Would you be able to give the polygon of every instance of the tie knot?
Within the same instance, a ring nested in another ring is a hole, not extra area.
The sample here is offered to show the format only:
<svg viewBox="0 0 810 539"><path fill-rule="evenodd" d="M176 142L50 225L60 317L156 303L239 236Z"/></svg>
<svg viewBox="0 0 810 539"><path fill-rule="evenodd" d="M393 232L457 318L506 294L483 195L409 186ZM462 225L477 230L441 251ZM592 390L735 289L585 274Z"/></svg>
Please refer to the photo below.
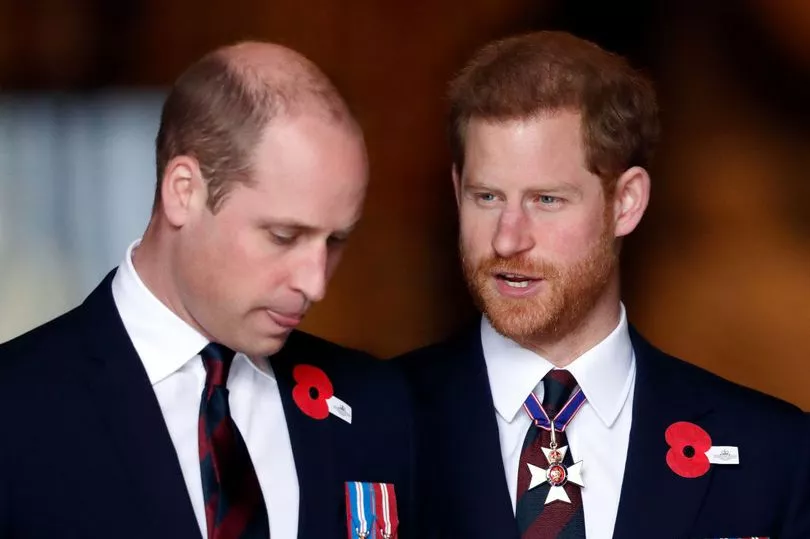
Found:
<svg viewBox="0 0 810 539"><path fill-rule="evenodd" d="M553 369L543 378L544 390L543 407L549 415L553 417L558 412L571 396L577 385L576 379L569 371L563 370Z"/></svg>
<svg viewBox="0 0 810 539"><path fill-rule="evenodd" d="M233 359L235 355L235 352L220 344L216 343L209 343L200 353L207 375L206 386L225 386Z"/></svg>

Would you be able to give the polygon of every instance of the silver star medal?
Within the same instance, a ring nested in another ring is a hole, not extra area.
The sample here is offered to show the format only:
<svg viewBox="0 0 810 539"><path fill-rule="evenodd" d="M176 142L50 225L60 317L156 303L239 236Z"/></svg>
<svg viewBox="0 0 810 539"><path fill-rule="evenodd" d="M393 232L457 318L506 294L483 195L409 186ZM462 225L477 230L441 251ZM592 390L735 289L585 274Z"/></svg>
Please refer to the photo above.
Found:
<svg viewBox="0 0 810 539"><path fill-rule="evenodd" d="M549 448L541 448L549 464L549 468L545 469L528 463L531 476L529 490L547 482L551 485L545 501L546 505L556 500L572 503L564 488L565 484L570 482L584 488L582 476L582 461L577 462L568 468L562 463L567 451L567 446L557 447L554 425L552 421L550 433L552 439Z"/></svg>

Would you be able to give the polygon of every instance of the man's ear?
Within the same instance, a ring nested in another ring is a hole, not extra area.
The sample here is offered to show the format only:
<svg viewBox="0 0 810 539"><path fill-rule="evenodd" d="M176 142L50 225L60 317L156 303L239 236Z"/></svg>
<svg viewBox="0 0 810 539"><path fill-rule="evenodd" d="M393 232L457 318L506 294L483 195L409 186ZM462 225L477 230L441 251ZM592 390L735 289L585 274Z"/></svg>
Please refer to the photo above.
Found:
<svg viewBox="0 0 810 539"><path fill-rule="evenodd" d="M201 200L205 201L207 197L207 187L202 177L199 165L195 158L187 156L177 156L170 160L165 169L161 183L161 210L169 223L176 227L181 227L186 223L191 212L199 204Z"/></svg>
<svg viewBox="0 0 810 539"><path fill-rule="evenodd" d="M631 167L620 176L616 183L613 199L614 221L614 233L616 237L623 237L631 233L638 225L648 206L650 194L650 178L648 172L643 167Z"/></svg>

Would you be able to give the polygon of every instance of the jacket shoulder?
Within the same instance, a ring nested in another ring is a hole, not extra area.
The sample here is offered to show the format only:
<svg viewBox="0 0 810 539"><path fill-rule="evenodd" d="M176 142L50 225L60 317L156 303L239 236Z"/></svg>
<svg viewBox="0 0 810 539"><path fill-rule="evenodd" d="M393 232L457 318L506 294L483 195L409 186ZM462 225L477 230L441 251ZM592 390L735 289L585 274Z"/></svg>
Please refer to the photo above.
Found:
<svg viewBox="0 0 810 539"><path fill-rule="evenodd" d="M725 412L736 417L745 417L747 421L764 421L782 418L792 421L805 421L805 414L799 407L782 399L723 377L693 363L666 353L653 346L634 331L631 335L638 360L653 362L660 380L667 379L682 386L685 393L697 390L703 397L717 412Z"/></svg>
<svg viewBox="0 0 810 539"><path fill-rule="evenodd" d="M29 369L40 371L47 363L55 362L65 354L66 350L74 349L79 340L80 324L80 306L0 345L0 379L6 378Z"/></svg>

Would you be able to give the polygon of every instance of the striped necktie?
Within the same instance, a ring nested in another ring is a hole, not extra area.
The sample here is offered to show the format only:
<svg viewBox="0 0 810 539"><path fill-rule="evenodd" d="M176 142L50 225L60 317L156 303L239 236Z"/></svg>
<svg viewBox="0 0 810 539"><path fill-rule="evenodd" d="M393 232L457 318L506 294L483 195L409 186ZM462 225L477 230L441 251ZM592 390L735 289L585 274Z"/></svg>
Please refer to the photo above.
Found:
<svg viewBox="0 0 810 539"><path fill-rule="evenodd" d="M266 505L245 442L231 416L228 399L227 378L235 353L219 344L211 343L204 348L200 354L206 370L206 381L201 400L199 420L199 450L206 519L209 539L269 539L269 526Z"/></svg>
<svg viewBox="0 0 810 539"><path fill-rule="evenodd" d="M529 490L532 476L529 464L545 469L551 466L542 449L551 447L551 432L540 428L531 423L527 432L521 453L518 476L516 512L516 517L521 539L585 539L584 515L580 487L569 481L562 487L570 500L570 504L558 499L545 504L551 487L548 481ZM576 381L569 371L556 369L549 372L543 379L544 395L542 406L549 418L554 418L568 401L577 385ZM568 446L566 433L557 431L555 435L557 447ZM561 463L569 469L574 463L569 447Z"/></svg>

